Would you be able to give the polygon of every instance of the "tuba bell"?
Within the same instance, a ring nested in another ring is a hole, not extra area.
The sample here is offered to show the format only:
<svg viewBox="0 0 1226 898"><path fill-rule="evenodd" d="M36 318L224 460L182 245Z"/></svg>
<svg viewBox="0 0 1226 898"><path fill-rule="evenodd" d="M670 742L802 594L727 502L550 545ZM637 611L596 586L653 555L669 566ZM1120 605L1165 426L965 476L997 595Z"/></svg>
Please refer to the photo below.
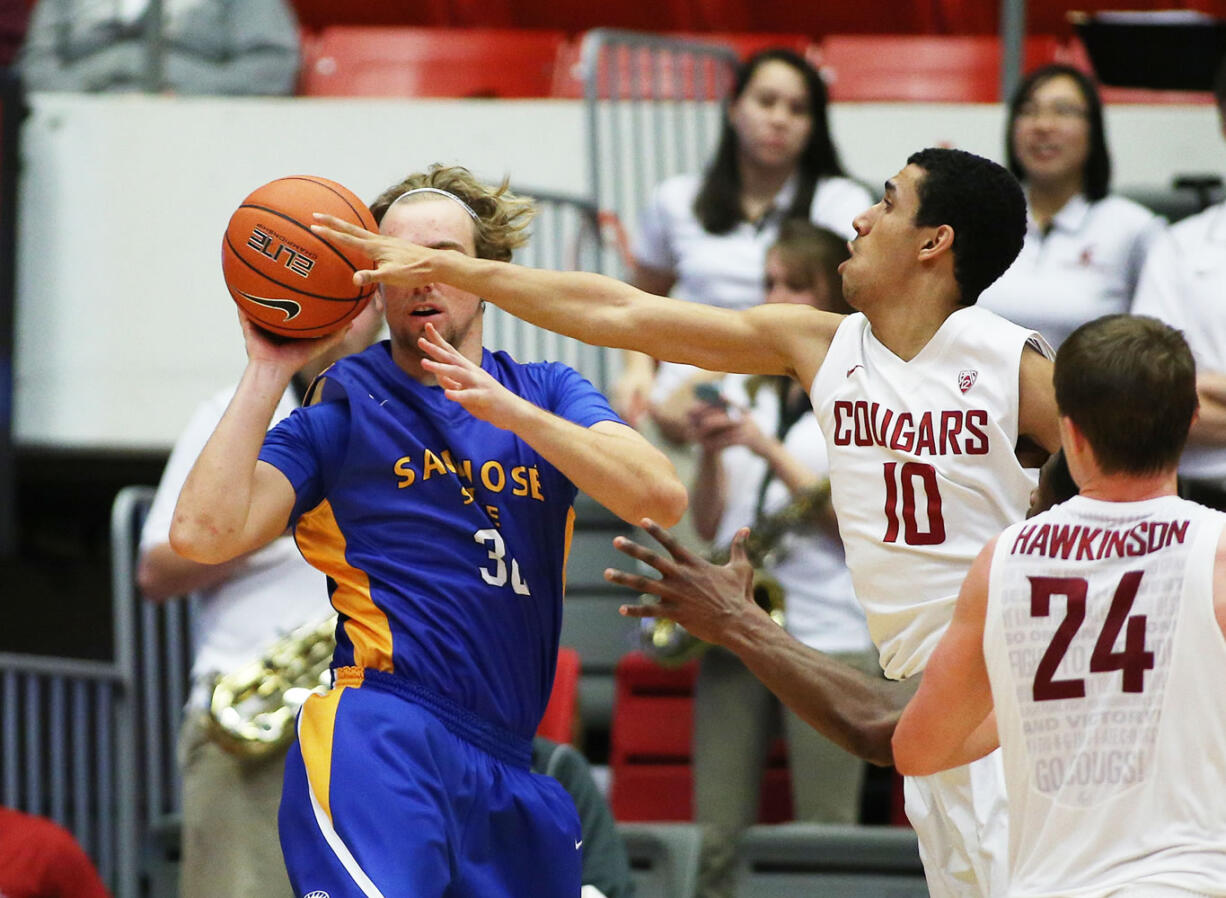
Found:
<svg viewBox="0 0 1226 898"><path fill-rule="evenodd" d="M755 602L781 627L785 622L785 590L776 578L764 571L763 566L777 551L781 540L786 534L812 527L820 514L829 505L830 487L827 479L799 492L789 504L776 513L759 517L744 544L747 556L754 569L752 595ZM674 621L661 617L641 621L640 639L644 652L665 666L679 666L698 657L709 648L709 644L695 637ZM716 564L725 564L729 558L729 549L721 549L708 554L708 560ZM646 604L655 600L655 596L643 595L639 600Z"/></svg>
<svg viewBox="0 0 1226 898"><path fill-rule="evenodd" d="M335 644L337 617L334 613L325 620L301 626L272 643L264 655L236 670L215 678L208 709L208 729L211 738L225 750L245 760L257 761L275 754L294 738L297 711L311 694L326 692L330 687L330 666Z"/></svg>

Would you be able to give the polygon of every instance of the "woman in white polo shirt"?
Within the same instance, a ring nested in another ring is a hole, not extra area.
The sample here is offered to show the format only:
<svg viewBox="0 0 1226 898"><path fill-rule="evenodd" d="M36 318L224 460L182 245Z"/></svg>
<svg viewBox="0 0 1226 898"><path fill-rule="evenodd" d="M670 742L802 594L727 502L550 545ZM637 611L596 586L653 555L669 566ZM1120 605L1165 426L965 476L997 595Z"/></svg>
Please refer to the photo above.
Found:
<svg viewBox="0 0 1226 898"><path fill-rule="evenodd" d="M766 249L775 242L782 219L799 216L851 238L853 218L874 202L866 188L845 176L826 122L827 93L820 75L800 55L785 49L768 49L751 56L737 71L716 155L705 172L675 176L659 184L642 214L633 250L635 286L649 292L738 310L764 301L763 274ZM618 410L634 424L646 412L655 365L643 355L627 360L625 373L613 393Z"/></svg>
<svg viewBox="0 0 1226 898"><path fill-rule="evenodd" d="M1040 331L1055 348L1080 324L1102 315L1130 311L1139 273L1151 241L1165 227L1165 221L1134 201L1109 194L1111 163L1106 141L1101 99L1093 82L1083 72L1065 65L1047 65L1027 75L1010 101L1006 139L1008 168L1021 180L1027 194L1029 221L1024 246L1016 261L999 280L982 293L978 303L1019 324Z"/></svg>

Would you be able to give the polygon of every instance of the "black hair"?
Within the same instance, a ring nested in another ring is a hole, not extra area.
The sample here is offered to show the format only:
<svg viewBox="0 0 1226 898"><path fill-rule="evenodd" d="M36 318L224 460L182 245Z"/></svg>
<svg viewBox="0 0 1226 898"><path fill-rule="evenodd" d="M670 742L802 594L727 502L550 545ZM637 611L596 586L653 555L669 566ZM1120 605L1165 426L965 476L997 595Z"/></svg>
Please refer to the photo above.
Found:
<svg viewBox="0 0 1226 898"><path fill-rule="evenodd" d="M1102 200L1109 192L1112 166L1106 139L1102 101L1096 84L1087 74L1069 65L1051 64L1039 68L1029 73L1018 86L1009 102L1005 139L1008 169L1020 180L1024 181L1026 176L1017 155L1013 139L1014 126L1022 106L1029 101L1036 89L1056 77L1066 76L1075 81L1086 105L1086 120L1089 127L1089 147L1082 174L1082 190L1090 201Z"/></svg>
<svg viewBox="0 0 1226 898"><path fill-rule="evenodd" d="M800 54L785 48L768 48L753 55L737 69L728 103L736 102L741 96L761 65L774 61L783 63L797 71L805 82L812 126L808 140L796 162L797 187L794 199L784 217L809 217L812 200L819 178L845 174L829 132L826 110L828 101L825 84L819 73ZM742 203L737 136L726 113L715 156L707 169L694 204L694 212L705 230L713 234L725 234L745 219Z"/></svg>
<svg viewBox="0 0 1226 898"><path fill-rule="evenodd" d="M1103 473L1153 474L1176 468L1198 405L1195 362L1182 333L1153 318L1120 314L1105 316L1080 326L1061 344L1056 357L1053 380L1060 415L1070 418L1090 443L1096 462Z"/></svg>
<svg viewBox="0 0 1226 898"><path fill-rule="evenodd" d="M914 223L920 227L950 226L953 230L954 275L960 290L961 305L973 305L981 293L1013 263L1021 249L1025 237L1027 218L1025 199L1017 179L1000 165L985 158L957 149L929 148L912 154L907 162L924 169L925 173L918 183L918 206Z"/></svg>
<svg viewBox="0 0 1226 898"><path fill-rule="evenodd" d="M1222 115L1226 118L1226 55L1224 55L1218 68L1213 83L1213 93L1217 104Z"/></svg>

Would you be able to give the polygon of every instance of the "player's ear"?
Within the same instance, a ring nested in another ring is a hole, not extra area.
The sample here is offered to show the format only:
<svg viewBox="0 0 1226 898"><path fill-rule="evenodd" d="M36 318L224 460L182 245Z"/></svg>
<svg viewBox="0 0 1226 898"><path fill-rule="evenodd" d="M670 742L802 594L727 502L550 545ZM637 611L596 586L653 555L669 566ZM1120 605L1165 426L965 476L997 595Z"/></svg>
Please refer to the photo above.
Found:
<svg viewBox="0 0 1226 898"><path fill-rule="evenodd" d="M926 260L934 258L952 249L954 240L954 229L948 225L941 225L929 230L920 252L920 258Z"/></svg>

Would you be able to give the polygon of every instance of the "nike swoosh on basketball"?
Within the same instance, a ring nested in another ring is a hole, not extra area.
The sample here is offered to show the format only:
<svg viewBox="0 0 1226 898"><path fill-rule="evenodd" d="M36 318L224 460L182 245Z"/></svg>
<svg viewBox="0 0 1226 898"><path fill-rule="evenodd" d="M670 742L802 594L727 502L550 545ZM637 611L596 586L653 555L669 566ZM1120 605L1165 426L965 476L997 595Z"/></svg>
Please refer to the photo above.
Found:
<svg viewBox="0 0 1226 898"><path fill-rule="evenodd" d="M281 311L286 315L284 321L288 322L297 317L301 311L301 305L293 300L261 297L240 291L236 291L244 298L251 302L264 307Z"/></svg>

